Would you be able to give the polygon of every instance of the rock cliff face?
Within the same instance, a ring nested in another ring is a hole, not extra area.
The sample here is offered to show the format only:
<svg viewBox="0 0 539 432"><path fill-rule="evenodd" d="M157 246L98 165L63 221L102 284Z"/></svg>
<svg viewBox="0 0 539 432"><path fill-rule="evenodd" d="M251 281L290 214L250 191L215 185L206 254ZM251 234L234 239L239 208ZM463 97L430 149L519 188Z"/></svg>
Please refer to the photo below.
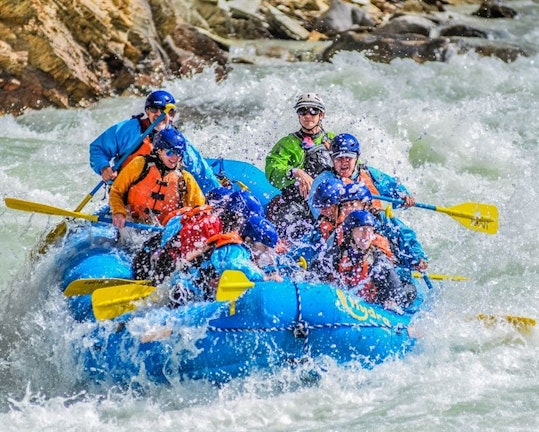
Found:
<svg viewBox="0 0 539 432"><path fill-rule="evenodd" d="M264 55L303 61L308 60L330 61L335 52L345 50L368 51L370 60L388 62L397 57L412 58L417 61L445 61L451 52L473 50L482 55L496 56L505 61L512 61L527 52L517 47L499 45L490 34L452 22L444 22L433 16L448 3L471 2L482 3L475 15L483 17L514 17L516 12L491 0L144 0L0 0L0 115L8 113L19 115L27 108L38 109L48 106L65 107L81 107L100 98L125 93L145 93L160 86L165 79L191 75L211 66L218 80L226 76L228 64L234 61L251 61L251 59L229 59L228 48L245 40L257 40L260 48L269 38L283 46L266 44ZM304 43L297 55L285 55L284 39Z"/></svg>
<svg viewBox="0 0 539 432"><path fill-rule="evenodd" d="M214 42L178 17L169 2L157 0L16 0L0 0L0 114L8 113L19 114L27 108L39 109L46 106L69 107L81 106L101 97L158 86L166 76L191 74L208 65L215 65L217 79L225 74L226 53Z"/></svg>

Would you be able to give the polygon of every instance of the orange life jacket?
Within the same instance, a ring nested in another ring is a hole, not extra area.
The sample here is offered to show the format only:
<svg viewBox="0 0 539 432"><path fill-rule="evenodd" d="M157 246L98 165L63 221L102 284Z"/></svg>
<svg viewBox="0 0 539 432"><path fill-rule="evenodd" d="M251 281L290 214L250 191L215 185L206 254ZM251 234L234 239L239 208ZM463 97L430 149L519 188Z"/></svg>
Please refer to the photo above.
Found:
<svg viewBox="0 0 539 432"><path fill-rule="evenodd" d="M338 270L341 275L346 286L351 287L355 287L361 285L357 293L368 302L374 302L377 295L377 288L368 278L371 263L369 261L370 254L359 264L354 265L346 253L345 253L339 262L338 266ZM371 247L375 247L379 249L392 261L394 260L394 256L390 248L389 240L379 234L375 234L375 239L371 242Z"/></svg>
<svg viewBox="0 0 539 432"><path fill-rule="evenodd" d="M153 145L151 141L149 136L147 136L143 139L142 143L137 150L136 150L129 156L127 158L122 164L120 168L121 169L122 169L132 160L137 156L142 156L150 154L153 148Z"/></svg>
<svg viewBox="0 0 539 432"><path fill-rule="evenodd" d="M130 187L128 192L127 201L131 212L134 218L143 221L149 221L151 213L155 215L160 223L162 224L168 214L182 205L183 197L186 192L186 185L182 175L179 171L175 170L169 172L163 177L154 162L146 162L141 178Z"/></svg>
<svg viewBox="0 0 539 432"><path fill-rule="evenodd" d="M365 185L373 195L380 195L380 194L374 183L370 174L368 170L366 169L360 169L360 177L365 184ZM374 199L372 201L372 206L375 208L379 209L383 209L383 206L380 200Z"/></svg>
<svg viewBox="0 0 539 432"><path fill-rule="evenodd" d="M192 207L182 207L180 208L175 210L167 214L167 216L163 219L162 226L166 226L171 219L177 216L181 216L186 213L192 210Z"/></svg>
<svg viewBox="0 0 539 432"><path fill-rule="evenodd" d="M394 260L394 255L391 249L389 240L385 237L381 235L375 233L375 237L373 241L372 240L372 245L373 245L379 249L393 262Z"/></svg>
<svg viewBox="0 0 539 432"><path fill-rule="evenodd" d="M331 234L335 228L335 223L332 222L327 219L324 219L319 222L319 228L322 236L324 240L328 240L331 235Z"/></svg>
<svg viewBox="0 0 539 432"><path fill-rule="evenodd" d="M377 294L377 287L372 282L369 277L370 267L371 263L369 263L368 259L364 259L361 263L353 264L347 254L344 254L338 264L338 270L344 283L348 287L353 288L358 287L357 294L367 301L372 303L375 301Z"/></svg>

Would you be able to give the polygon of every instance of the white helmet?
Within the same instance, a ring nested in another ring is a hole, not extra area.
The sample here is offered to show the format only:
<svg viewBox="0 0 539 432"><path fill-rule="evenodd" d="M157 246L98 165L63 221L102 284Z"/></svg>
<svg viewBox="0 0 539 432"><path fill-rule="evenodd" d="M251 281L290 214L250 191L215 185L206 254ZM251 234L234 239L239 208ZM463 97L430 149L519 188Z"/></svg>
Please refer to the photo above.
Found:
<svg viewBox="0 0 539 432"><path fill-rule="evenodd" d="M299 108L306 107L312 107L316 108L325 113L325 105L323 101L319 95L315 93L306 93L299 95L295 102L294 109L296 112Z"/></svg>

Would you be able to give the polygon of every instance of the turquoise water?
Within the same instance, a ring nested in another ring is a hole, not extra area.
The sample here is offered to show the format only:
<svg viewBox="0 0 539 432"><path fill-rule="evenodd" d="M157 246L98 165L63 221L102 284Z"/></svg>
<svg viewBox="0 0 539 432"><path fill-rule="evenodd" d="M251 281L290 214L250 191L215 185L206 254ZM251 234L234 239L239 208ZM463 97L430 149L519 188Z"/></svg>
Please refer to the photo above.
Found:
<svg viewBox="0 0 539 432"><path fill-rule="evenodd" d="M470 201L496 204L500 213L500 232L492 236L468 230L448 215L415 208L398 214L415 228L431 260L431 272L468 276L470 281L437 283L433 307L415 323L422 336L418 351L401 361L388 363L369 371L326 364L320 383L307 387L299 372L284 371L237 380L220 388L203 383L183 383L165 389L149 387L143 396L113 388L94 388L81 381L65 347L73 335L66 336L63 304L46 281L53 257L34 265L26 258L44 229L58 223L58 218L13 211L0 204L0 422L2 431L41 430L106 431L247 430L289 431L456 431L467 430L534 431L538 429L539 357L538 330L526 336L507 324L488 328L473 318L478 312L539 318L538 263L535 253L538 241L539 99L538 56L520 59L512 64L472 55L456 56L448 63L417 64L408 60L395 60L391 65L373 64L357 53L341 53L332 64L278 64L259 67L236 65L228 80L216 84L211 72L165 85L180 100L180 128L206 156L248 160L261 167L266 153L275 141L298 126L291 107L295 94L307 90L321 93L329 106L325 126L328 130L353 133L361 140L363 160L399 177L420 202L447 207ZM45 110L18 117L0 117L0 194L73 210L100 180L88 167L88 143L106 127L140 111L142 99L114 97L84 110ZM538 48L537 4L526 1L508 4L524 12L519 20L488 21L488 25L529 46ZM100 192L84 210L90 213L104 203Z"/></svg>

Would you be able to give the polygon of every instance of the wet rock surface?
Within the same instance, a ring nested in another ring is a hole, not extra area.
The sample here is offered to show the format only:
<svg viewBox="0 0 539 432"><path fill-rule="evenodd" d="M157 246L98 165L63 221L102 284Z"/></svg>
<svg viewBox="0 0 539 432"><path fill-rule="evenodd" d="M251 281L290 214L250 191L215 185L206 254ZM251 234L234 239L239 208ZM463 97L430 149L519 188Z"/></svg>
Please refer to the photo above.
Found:
<svg viewBox="0 0 539 432"><path fill-rule="evenodd" d="M216 80L226 79L227 71L237 62L257 63L263 58L284 61L330 61L337 52L344 50L365 51L368 59L388 63L395 58L411 58L418 62L447 60L452 54L472 51L485 56L495 56L507 62L530 54L526 49L492 37L484 28L474 28L439 13L462 0L390 0L177 0L168 2L150 0L0 0L0 114L21 114L27 109L38 109L49 106L62 107L82 107L101 98L121 94L142 94L161 85L165 79L189 76L210 67L214 71ZM495 1L489 0L476 3L473 14L485 20L495 18L511 19L519 15L516 11Z"/></svg>

